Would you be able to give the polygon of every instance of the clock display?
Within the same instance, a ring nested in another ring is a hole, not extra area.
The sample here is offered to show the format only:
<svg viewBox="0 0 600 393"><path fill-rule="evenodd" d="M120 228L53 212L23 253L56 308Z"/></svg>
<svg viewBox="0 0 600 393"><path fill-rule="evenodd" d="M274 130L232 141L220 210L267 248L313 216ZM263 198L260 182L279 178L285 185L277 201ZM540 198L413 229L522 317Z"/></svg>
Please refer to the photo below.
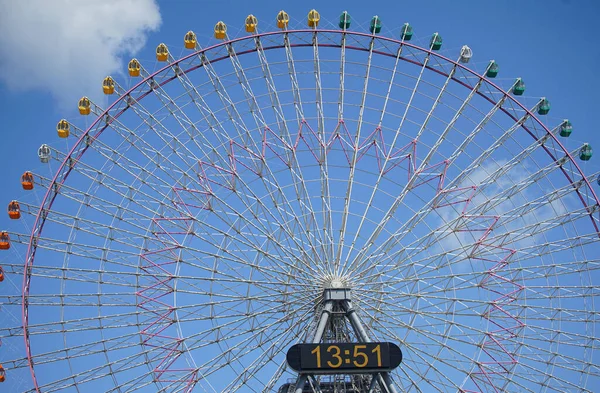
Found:
<svg viewBox="0 0 600 393"><path fill-rule="evenodd" d="M287 361L291 368L302 373L330 374L337 373L362 373L391 370L399 365L402 359L401 349L396 344L385 342L373 342L371 343L329 343L307 344L297 344L291 347L287 354Z"/></svg>

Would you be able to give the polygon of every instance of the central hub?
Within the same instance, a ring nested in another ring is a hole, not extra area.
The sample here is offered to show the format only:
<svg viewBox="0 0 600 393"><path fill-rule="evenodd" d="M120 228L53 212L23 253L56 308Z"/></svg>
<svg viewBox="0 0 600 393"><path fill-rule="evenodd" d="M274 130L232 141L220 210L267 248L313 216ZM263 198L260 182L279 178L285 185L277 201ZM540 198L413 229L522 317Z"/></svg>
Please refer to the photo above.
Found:
<svg viewBox="0 0 600 393"><path fill-rule="evenodd" d="M329 288L324 290L323 295L323 302L332 301L345 301L343 300L351 301L351 292L350 288L345 288L342 287L338 288Z"/></svg>
<svg viewBox="0 0 600 393"><path fill-rule="evenodd" d="M322 285L323 289L350 288L350 285L346 277L344 277L337 275L332 274L328 275L325 275L321 280Z"/></svg>
<svg viewBox="0 0 600 393"><path fill-rule="evenodd" d="M351 300L351 291L350 284L346 278L335 275L328 275L322 279L321 283L323 290L323 296L322 301L338 301Z"/></svg>
<svg viewBox="0 0 600 393"><path fill-rule="evenodd" d="M344 284L341 279L337 278L330 280L330 288L341 288L345 285Z"/></svg>

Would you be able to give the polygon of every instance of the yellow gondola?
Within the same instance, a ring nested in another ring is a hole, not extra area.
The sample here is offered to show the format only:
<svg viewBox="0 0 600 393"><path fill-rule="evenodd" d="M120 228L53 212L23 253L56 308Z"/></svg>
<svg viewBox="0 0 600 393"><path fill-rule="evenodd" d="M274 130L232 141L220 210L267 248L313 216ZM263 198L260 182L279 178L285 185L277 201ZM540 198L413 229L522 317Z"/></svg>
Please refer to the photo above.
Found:
<svg viewBox="0 0 600 393"><path fill-rule="evenodd" d="M79 111L81 115L89 115L91 111L91 101L86 97L82 97L79 101L78 105Z"/></svg>
<svg viewBox="0 0 600 393"><path fill-rule="evenodd" d="M109 95L113 94L115 90L115 82L113 78L109 76L107 76L103 81L102 85L104 94Z"/></svg>
<svg viewBox="0 0 600 393"><path fill-rule="evenodd" d="M184 44L186 49L194 49L196 48L197 40L195 33L193 31L189 31L185 34L184 39Z"/></svg>
<svg viewBox="0 0 600 393"><path fill-rule="evenodd" d="M214 28L214 35L216 39L225 39L226 35L227 28L225 23L221 21L218 21Z"/></svg>
<svg viewBox="0 0 600 393"><path fill-rule="evenodd" d="M245 21L245 26L246 32L253 33L256 31L256 27L258 23L257 19L254 15L250 14L251 15L248 15Z"/></svg>
<svg viewBox="0 0 600 393"><path fill-rule="evenodd" d="M128 67L129 75L132 77L139 77L140 75L141 66L140 62L136 59L134 58L129 62Z"/></svg>
<svg viewBox="0 0 600 393"><path fill-rule="evenodd" d="M168 60L169 53L168 48L164 43L162 43L157 46L156 51L156 56L157 60L163 62Z"/></svg>
<svg viewBox="0 0 600 393"><path fill-rule="evenodd" d="M56 127L58 135L61 138L67 138L70 134L70 126L68 122L64 119L63 119L58 122Z"/></svg>
<svg viewBox="0 0 600 393"><path fill-rule="evenodd" d="M277 24L278 28L283 29L287 28L287 27L289 23L289 15L283 10L279 12L277 16Z"/></svg>
<svg viewBox="0 0 600 393"><path fill-rule="evenodd" d="M314 9L312 9L308 14L308 26L312 28L314 28L318 27L318 24L320 20L320 14Z"/></svg>

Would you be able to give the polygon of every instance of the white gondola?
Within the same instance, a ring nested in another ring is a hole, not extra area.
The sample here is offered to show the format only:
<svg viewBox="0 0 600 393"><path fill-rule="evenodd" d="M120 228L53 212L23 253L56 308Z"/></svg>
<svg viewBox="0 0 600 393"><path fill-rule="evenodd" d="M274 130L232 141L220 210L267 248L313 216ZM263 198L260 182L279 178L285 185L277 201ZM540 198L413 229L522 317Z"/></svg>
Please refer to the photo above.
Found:
<svg viewBox="0 0 600 393"><path fill-rule="evenodd" d="M51 155L51 151L50 147L46 144L42 144L38 150L38 158L39 156L41 162L44 163L48 163L50 159Z"/></svg>
<svg viewBox="0 0 600 393"><path fill-rule="evenodd" d="M460 63L468 63L472 57L473 53L471 49L471 48L466 45L463 45L460 52L460 60L459 58Z"/></svg>

